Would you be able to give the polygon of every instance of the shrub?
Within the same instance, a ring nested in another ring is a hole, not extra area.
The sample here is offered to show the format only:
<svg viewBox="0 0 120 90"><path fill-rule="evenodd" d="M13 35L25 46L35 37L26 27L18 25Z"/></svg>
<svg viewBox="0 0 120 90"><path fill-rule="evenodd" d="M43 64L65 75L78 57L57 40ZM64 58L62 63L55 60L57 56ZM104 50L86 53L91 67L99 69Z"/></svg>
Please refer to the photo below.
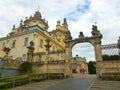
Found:
<svg viewBox="0 0 120 90"><path fill-rule="evenodd" d="M115 60L119 60L120 56L118 55L103 55L102 58L103 56L103 61L108 61Z"/></svg>
<svg viewBox="0 0 120 90"><path fill-rule="evenodd" d="M29 79L24 79L22 80L17 80L15 83L14 87L22 85L29 83Z"/></svg>
<svg viewBox="0 0 120 90"><path fill-rule="evenodd" d="M35 82L42 81L45 79L41 76L37 76L33 78L32 81L37 81Z"/></svg>
<svg viewBox="0 0 120 90"><path fill-rule="evenodd" d="M64 79L64 77L65 77L63 73L50 73L52 74L48 74L48 79Z"/></svg>
<svg viewBox="0 0 120 90"><path fill-rule="evenodd" d="M20 66L20 67L22 70L27 72L30 73L32 72L32 66L33 66L31 62L25 61L27 62L23 62Z"/></svg>
<svg viewBox="0 0 120 90"><path fill-rule="evenodd" d="M56 73L50 74L46 73L44 74L31 74L31 76L28 75L30 74L28 74L17 76L6 77L5 79L5 76L2 80L1 78L0 85L0 89L3 89L1 90L6 89L18 86L26 84L30 82L31 81L35 81L36 82L48 79L63 79L64 78L64 74L62 73Z"/></svg>
<svg viewBox="0 0 120 90"><path fill-rule="evenodd" d="M105 80L116 81L120 81L120 73L104 73L101 77L100 75L100 79Z"/></svg>
<svg viewBox="0 0 120 90"><path fill-rule="evenodd" d="M1 82L0 85L0 89L5 89L12 88L13 87L13 83L11 82Z"/></svg>

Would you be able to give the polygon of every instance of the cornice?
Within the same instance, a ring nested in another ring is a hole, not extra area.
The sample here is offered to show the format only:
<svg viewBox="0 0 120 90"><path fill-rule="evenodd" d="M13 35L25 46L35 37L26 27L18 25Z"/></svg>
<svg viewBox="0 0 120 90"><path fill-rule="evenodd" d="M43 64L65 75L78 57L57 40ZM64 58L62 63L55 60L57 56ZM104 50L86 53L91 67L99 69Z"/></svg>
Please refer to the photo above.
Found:
<svg viewBox="0 0 120 90"><path fill-rule="evenodd" d="M0 41L9 39L13 38L24 35L36 32L43 36L43 37L48 38L52 41L58 45L63 49L65 48L60 45L60 44L50 37L46 35L38 30L33 30L31 31L25 31L14 35L1 38L0 37Z"/></svg>

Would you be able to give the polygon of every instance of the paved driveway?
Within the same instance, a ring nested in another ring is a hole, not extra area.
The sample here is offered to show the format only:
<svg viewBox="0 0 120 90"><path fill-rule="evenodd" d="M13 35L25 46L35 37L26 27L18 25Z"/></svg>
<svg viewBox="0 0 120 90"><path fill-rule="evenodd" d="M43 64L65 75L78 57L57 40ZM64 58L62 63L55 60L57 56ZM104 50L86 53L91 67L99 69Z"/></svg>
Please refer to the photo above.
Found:
<svg viewBox="0 0 120 90"><path fill-rule="evenodd" d="M94 75L86 75L82 76L78 74L79 75L74 75L74 78L61 80L44 80L46 81L37 82L21 86L9 89L6 90L88 90L88 89L95 80L96 76Z"/></svg>
<svg viewBox="0 0 120 90"><path fill-rule="evenodd" d="M51 86L43 89L41 90L88 90L88 89L90 86L95 80L96 79L85 79L76 78L72 79L66 80L62 82Z"/></svg>

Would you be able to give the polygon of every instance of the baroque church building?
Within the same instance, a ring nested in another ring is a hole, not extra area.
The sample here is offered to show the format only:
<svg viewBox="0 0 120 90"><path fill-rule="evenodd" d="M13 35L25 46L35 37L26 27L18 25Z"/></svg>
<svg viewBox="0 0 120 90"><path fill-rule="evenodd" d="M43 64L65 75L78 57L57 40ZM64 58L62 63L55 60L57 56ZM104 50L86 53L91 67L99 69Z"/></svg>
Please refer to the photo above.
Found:
<svg viewBox="0 0 120 90"><path fill-rule="evenodd" d="M28 61L33 63L33 71L37 73L46 72L59 73L63 73L65 72L66 62L65 57L66 59L65 52L65 39L69 37L65 35L67 34L66 33L70 35L69 38L72 38L69 31L68 26L66 19L67 18L64 18L62 23L59 21L57 21L57 24L55 29L51 31L48 31L49 26L47 21L44 19L39 11L36 11L34 15L29 17L30 18L26 17L27 18L23 21L21 20L19 25L17 28L14 24L11 31L6 37L0 38L0 56L5 62L5 67L8 68L15 68L13 69L19 68L20 64L25 61Z"/></svg>
<svg viewBox="0 0 120 90"><path fill-rule="evenodd" d="M34 55L35 57L33 61L38 60L45 60L44 53L46 50L44 45L46 44L46 39L49 39L50 41L51 46L50 48L50 52L63 51L65 50L65 46L64 42L65 34L68 30L68 26L65 18L61 26L60 21L57 22L56 29L50 32L48 30L49 26L47 21L46 20L42 18L41 13L38 11L36 11L34 15L35 16L30 16L29 18L25 17L27 18L23 21L21 20L19 27L15 27L15 25L13 25L12 31L6 36L8 37L0 38L0 46L1 50L0 53L0 57L4 57L5 53L3 53L3 49L6 47L9 47L11 49L9 55L12 58L10 59L14 59L20 57L22 58L22 61L26 61L27 59L27 50L29 50L25 47L29 46L29 42L33 41L34 43ZM59 55L55 57L56 56L50 55L50 60L54 60L58 58L62 60L62 59L64 60L62 53L59 57Z"/></svg>

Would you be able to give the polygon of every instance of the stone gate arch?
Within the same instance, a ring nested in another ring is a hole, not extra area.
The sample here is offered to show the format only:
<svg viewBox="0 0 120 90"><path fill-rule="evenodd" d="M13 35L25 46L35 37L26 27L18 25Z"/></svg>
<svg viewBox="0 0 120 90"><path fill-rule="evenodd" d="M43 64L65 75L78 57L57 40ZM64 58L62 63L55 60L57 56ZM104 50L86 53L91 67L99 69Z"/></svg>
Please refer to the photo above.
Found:
<svg viewBox="0 0 120 90"><path fill-rule="evenodd" d="M99 75L102 68L102 58L101 43L102 35L98 29L97 30L97 26L93 25L92 26L92 32L91 30L92 36L88 37L85 37L83 33L84 32L80 32L78 38L72 39L72 37L70 31L67 32L65 37L65 41L66 53L66 69L65 70L66 74L71 75L72 75L71 65L72 61L71 58L72 60L72 50L73 46L79 43L83 43L87 42L91 44L92 46L93 44L95 55L96 65L96 69L97 75Z"/></svg>

